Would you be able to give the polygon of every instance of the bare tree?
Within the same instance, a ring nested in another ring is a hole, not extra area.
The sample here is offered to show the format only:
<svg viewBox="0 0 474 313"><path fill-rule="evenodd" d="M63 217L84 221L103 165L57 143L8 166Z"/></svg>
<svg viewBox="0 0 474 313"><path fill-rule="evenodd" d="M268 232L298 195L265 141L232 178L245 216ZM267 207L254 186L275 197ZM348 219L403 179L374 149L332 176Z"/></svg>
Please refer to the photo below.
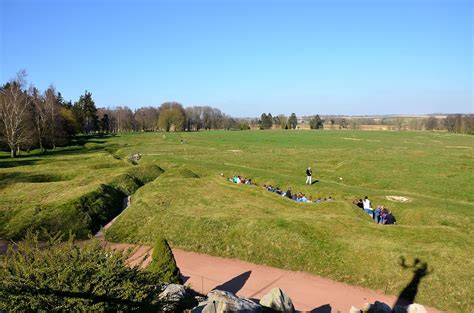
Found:
<svg viewBox="0 0 474 313"><path fill-rule="evenodd" d="M33 118L35 131L39 146L40 150L44 153L45 147L46 133L48 125L47 116L47 112L46 103L43 97L39 93L38 89L33 87L29 90L33 111Z"/></svg>
<svg viewBox="0 0 474 313"><path fill-rule="evenodd" d="M136 124L137 130L140 131L154 131L157 129L157 125L159 114L159 112L157 108L153 107L149 106L151 107L147 107L139 108L139 109L135 111L134 116Z"/></svg>
<svg viewBox="0 0 474 313"><path fill-rule="evenodd" d="M18 73L16 78L7 84L1 89L0 106L0 125L5 140L11 151L11 156L12 158L16 156L21 144L27 141L28 137L28 128L27 119L29 104L29 95L21 88L25 85L26 71L23 70Z"/></svg>
<svg viewBox="0 0 474 313"><path fill-rule="evenodd" d="M48 89L45 92L44 100L47 114L47 118L50 129L51 141L52 146L53 150L56 146L55 139L55 131L59 109L56 107L58 106L57 101L55 89L51 84Z"/></svg>

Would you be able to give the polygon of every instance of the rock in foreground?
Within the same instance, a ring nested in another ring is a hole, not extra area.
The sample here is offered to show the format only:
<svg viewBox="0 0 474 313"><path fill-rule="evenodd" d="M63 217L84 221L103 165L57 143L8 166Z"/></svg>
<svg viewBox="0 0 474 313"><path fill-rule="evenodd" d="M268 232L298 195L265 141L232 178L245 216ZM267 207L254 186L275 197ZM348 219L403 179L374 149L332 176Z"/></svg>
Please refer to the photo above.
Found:
<svg viewBox="0 0 474 313"><path fill-rule="evenodd" d="M273 288L271 291L261 298L260 305L270 308L277 312L291 313L295 312L294 306L290 297L279 288Z"/></svg>

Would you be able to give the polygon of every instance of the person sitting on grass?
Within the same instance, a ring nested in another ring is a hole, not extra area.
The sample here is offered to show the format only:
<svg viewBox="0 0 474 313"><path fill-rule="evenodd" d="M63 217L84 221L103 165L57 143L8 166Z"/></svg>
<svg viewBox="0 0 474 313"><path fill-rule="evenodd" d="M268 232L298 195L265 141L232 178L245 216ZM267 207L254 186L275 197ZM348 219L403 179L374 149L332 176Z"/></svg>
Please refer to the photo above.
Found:
<svg viewBox="0 0 474 313"><path fill-rule="evenodd" d="M356 198L353 202L353 204L359 207L359 208L363 209L363 203L362 199L357 200Z"/></svg>
<svg viewBox="0 0 474 313"><path fill-rule="evenodd" d="M373 218L374 218L374 211L372 207L371 208L371 203L367 196L366 195L363 201L363 207L364 211L368 214Z"/></svg>
<svg viewBox="0 0 474 313"><path fill-rule="evenodd" d="M388 210L386 208L382 208L380 216L380 222L381 224L385 224L386 217L388 214Z"/></svg>
<svg viewBox="0 0 474 313"><path fill-rule="evenodd" d="M377 206L377 208L376 208L374 213L375 221L376 224L379 224L380 220L381 210L382 212L383 206Z"/></svg>
<svg viewBox="0 0 474 313"><path fill-rule="evenodd" d="M292 198L291 187L288 187L288 189L285 193L285 196L289 198L290 199Z"/></svg>
<svg viewBox="0 0 474 313"><path fill-rule="evenodd" d="M393 212L389 211L385 218L384 223L386 225L391 225L396 224L396 219L392 213Z"/></svg>

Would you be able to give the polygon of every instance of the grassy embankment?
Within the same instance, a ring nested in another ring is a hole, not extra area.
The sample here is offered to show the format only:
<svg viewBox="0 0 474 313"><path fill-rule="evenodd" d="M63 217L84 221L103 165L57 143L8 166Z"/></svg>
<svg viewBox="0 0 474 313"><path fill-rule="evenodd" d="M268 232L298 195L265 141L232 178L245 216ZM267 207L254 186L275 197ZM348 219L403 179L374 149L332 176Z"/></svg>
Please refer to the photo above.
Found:
<svg viewBox="0 0 474 313"><path fill-rule="evenodd" d="M78 238L86 238L97 231L121 211L124 197L133 193L140 187L154 179L162 173L162 169L155 165L134 166L116 154L119 146L115 145L103 146L104 140L92 140L83 146L74 146L58 149L45 154L34 151L30 154L16 159L10 159L4 154L0 160L0 239L21 239L29 229L39 231L46 230L52 233L59 231L73 234Z"/></svg>
<svg viewBox="0 0 474 313"><path fill-rule="evenodd" d="M473 237L474 205L473 137L443 133L405 132L295 131L253 131L249 132L210 132L167 134L128 134L106 140L102 145L119 147L115 153L123 158L137 151L144 153L141 164L156 164L165 169L165 173L136 192L133 197L132 205L105 234L109 240L152 244L155 238L164 236L176 247L290 269L305 271L353 284L381 290L397 296L413 277L413 270L400 266L400 258L405 257L411 264L416 257L427 264L429 273L421 280L416 301L445 310L470 312L473 308L474 241ZM26 164L7 170L18 171L22 168L35 174L60 173L74 177L54 191L41 191L43 196L61 202L85 193L78 181L82 180L92 190L100 184L126 172L130 165L126 162L114 159L110 153L101 150L70 156L69 164L62 165L64 155L53 160L40 156L35 164ZM233 185L220 176L221 172L227 177L235 173L250 177L260 184L269 183L317 197L334 197L336 201L317 204L301 204L280 198L255 186ZM377 226L350 202L365 195L369 196L375 205L384 204L394 212L400 224L396 226ZM24 184L35 187L39 184L17 182L2 189L2 198L14 199L13 192ZM304 186L304 171L307 165L312 165L318 182L311 186ZM404 196L412 200L408 203L389 202L385 197L390 195ZM36 198L27 193L26 207ZM48 190L63 182L47 182ZM99 167L94 174L86 172L95 164ZM62 167L63 170L49 171L46 167ZM69 191L77 195L67 198ZM64 194L60 201L56 194Z"/></svg>

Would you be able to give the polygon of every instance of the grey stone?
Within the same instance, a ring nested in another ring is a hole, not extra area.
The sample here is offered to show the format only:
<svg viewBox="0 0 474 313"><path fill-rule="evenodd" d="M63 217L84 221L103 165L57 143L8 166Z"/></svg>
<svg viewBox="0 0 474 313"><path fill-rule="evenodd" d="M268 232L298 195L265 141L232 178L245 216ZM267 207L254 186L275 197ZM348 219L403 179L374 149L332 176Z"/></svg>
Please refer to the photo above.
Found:
<svg viewBox="0 0 474 313"><path fill-rule="evenodd" d="M262 307L258 304L248 299L238 297L230 292L217 290L214 290L207 294L207 303L202 309L201 313L228 313L232 312L245 313L256 313L262 311ZM194 311L192 312L198 312L198 308Z"/></svg>
<svg viewBox="0 0 474 313"><path fill-rule="evenodd" d="M186 297L186 290L184 286L183 285L175 284L169 284L159 295L159 299L165 299L169 301L175 301L179 302L180 301Z"/></svg>
<svg viewBox="0 0 474 313"><path fill-rule="evenodd" d="M411 304L407 307L407 313L427 313L427 311L423 305L415 303Z"/></svg>
<svg viewBox="0 0 474 313"><path fill-rule="evenodd" d="M353 306L350 308L350 309L349 313L360 313L363 311Z"/></svg>
<svg viewBox="0 0 474 313"><path fill-rule="evenodd" d="M294 306L290 297L279 288L273 288L270 292L263 296L260 301L260 305L270 308L278 312L285 312L283 313L295 312Z"/></svg>

